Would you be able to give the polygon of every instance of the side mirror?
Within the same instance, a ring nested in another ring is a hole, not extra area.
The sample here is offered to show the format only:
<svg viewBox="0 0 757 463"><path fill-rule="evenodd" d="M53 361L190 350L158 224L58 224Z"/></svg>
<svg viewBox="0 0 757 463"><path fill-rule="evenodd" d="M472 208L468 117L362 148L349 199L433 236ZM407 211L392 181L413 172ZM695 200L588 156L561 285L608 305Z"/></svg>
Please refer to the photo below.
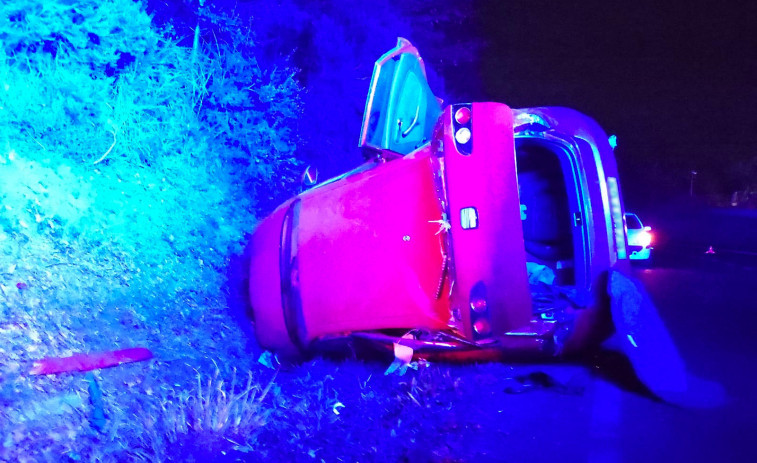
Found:
<svg viewBox="0 0 757 463"><path fill-rule="evenodd" d="M617 136L613 134L608 137L608 141L613 151L614 151L617 146Z"/></svg>
<svg viewBox="0 0 757 463"><path fill-rule="evenodd" d="M307 189L315 186L318 182L318 172L317 168L312 166L313 165L308 165L305 169L301 177L301 184L303 189Z"/></svg>
<svg viewBox="0 0 757 463"><path fill-rule="evenodd" d="M643 230L648 232L651 231L651 227L649 226L644 226Z"/></svg>

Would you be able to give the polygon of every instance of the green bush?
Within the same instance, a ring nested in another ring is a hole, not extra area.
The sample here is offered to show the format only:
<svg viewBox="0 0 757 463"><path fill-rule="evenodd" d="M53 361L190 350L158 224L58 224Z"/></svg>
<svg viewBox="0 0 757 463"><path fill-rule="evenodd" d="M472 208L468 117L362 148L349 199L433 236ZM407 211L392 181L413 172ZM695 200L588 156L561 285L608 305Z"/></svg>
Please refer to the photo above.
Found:
<svg viewBox="0 0 757 463"><path fill-rule="evenodd" d="M252 228L257 208L256 198L284 188L298 168L292 126L299 113L299 88L288 69L268 69L255 59L253 37L242 33L235 18L215 19L230 29L229 42L197 44L192 48L180 47L170 27L156 28L141 3L128 0L59 0L42 3L14 0L6 4L0 24L0 136L3 209L0 214L4 235L30 249L53 247L59 252L78 252L72 272L85 261L112 263L100 269L99 284L107 293L100 304L131 298L142 305L159 306L178 297L191 297L200 301L218 296L229 255L240 251L244 234ZM36 259L40 264L62 266L43 251ZM13 266L21 254L3 256ZM45 299L58 300L66 298L54 291ZM26 249L25 263L36 262Z"/></svg>
<svg viewBox="0 0 757 463"><path fill-rule="evenodd" d="M123 394L124 385L148 374L160 386L180 383L187 375L180 366L202 369L211 354L226 372L229 363L250 369L242 334L229 318L224 290L230 258L242 252L245 234L252 230L263 201L274 201L271 191L288 194L282 187L298 170L294 126L300 112L300 88L287 68L258 61L253 37L242 33L236 18L219 16L215 21L228 29L227 40L182 46L170 26L156 26L142 3L129 0L7 0L0 9L0 381L0 460L14 461L34 447L45 447L36 454L55 461L68 449L109 448L109 461L122 459L124 442L135 442L138 425L128 417L157 410L151 387L142 382L134 394ZM37 413L38 405L63 400L65 410L82 390L77 376L28 377L25 367L39 358L138 346L151 348L157 362L102 371L107 416L106 435L94 440L83 415ZM206 402L192 402L192 408L212 406ZM230 402L212 413L237 407ZM33 436L51 435L41 442Z"/></svg>

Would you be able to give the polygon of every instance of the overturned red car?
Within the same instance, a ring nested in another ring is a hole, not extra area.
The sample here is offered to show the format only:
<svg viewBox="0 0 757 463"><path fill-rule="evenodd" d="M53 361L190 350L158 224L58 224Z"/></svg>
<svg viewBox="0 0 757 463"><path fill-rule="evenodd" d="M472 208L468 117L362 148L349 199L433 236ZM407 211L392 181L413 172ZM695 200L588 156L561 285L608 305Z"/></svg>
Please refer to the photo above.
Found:
<svg viewBox="0 0 757 463"><path fill-rule="evenodd" d="M608 280L612 270L626 271L628 265L624 210L613 152L605 132L590 118L572 109L547 107L515 109L493 102L442 105L428 87L423 60L409 41L400 38L397 45L376 62L366 105L359 144L370 160L352 171L322 183L285 202L257 226L251 238L250 299L256 335L262 347L284 355L305 355L318 352L337 341L352 340L391 347L395 342L412 348L417 355L456 359L516 358L565 355L599 344L617 328L612 321Z"/></svg>

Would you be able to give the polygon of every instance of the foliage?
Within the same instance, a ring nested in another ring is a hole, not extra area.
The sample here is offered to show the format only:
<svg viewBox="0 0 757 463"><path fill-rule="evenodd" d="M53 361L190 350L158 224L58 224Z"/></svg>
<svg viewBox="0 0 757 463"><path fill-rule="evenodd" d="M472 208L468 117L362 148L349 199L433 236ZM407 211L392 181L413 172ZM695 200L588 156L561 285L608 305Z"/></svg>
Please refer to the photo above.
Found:
<svg viewBox="0 0 757 463"><path fill-rule="evenodd" d="M227 18L224 25L232 31L228 42L199 44L192 48L180 47L170 25L158 30L138 2L119 0L96 2L89 0L43 2L27 8L28 0L14 0L4 6L4 23L0 23L0 35L3 39L0 67L3 89L0 93L2 140L21 153L18 144L33 142L53 156L91 162L105 157L151 168L159 158L181 156L195 163L213 163L220 157L222 161L237 160L244 167L237 180L259 194L262 190L280 188L280 178L294 163L295 140L290 129L299 112L299 88L288 69L268 68L255 60L253 38L243 33L237 20Z"/></svg>
<svg viewBox="0 0 757 463"><path fill-rule="evenodd" d="M0 55L0 140L4 146L3 233L16 242L51 245L64 253L76 248L99 262L106 261L118 266L111 279L100 282L109 294L103 301L112 300L122 290L146 299L190 293L208 297L221 285L227 256L240 251L243 234L252 228L256 196L283 191L296 165L291 123L299 114L298 86L286 69L267 69L255 59L252 38L241 33L233 19L226 19L232 41L189 48L178 46L169 28L156 29L140 4L129 0L30 2L15 0L4 6ZM11 266L20 255L10 257Z"/></svg>
<svg viewBox="0 0 757 463"><path fill-rule="evenodd" d="M127 417L163 413L155 400L177 403L189 397L162 388L195 376L171 364L187 364L201 371L210 352L221 358L221 365L251 366L241 331L229 319L226 288L230 260L241 253L245 238L265 204L284 194L296 168L294 122L300 113L299 87L286 67L269 66L256 60L253 37L242 33L233 17L217 19L228 28L227 41L182 46L169 24L158 28L140 2L128 0L54 0L46 2L8 0L0 11L0 402L0 459L18 460L32 443L44 449L40 459L88 450L92 461L99 460L95 446L103 451L103 460L120 459L124 442L138 442L138 425ZM157 363L101 372L108 419L104 436L91 437L78 376L29 378L26 367L37 358L137 346L148 346L160 359ZM207 402L207 390L200 408L255 422L253 409L238 409L235 403ZM147 376L157 383L131 394L120 394L126 384L138 385ZM211 394L239 394L219 387L216 378ZM232 432L225 426L218 434Z"/></svg>
<svg viewBox="0 0 757 463"><path fill-rule="evenodd" d="M299 94L300 88L294 77L294 71L286 67L273 66L269 70L262 66L252 53L254 49L251 37L241 32L245 28L238 19L227 21L234 32L227 43L208 44L207 51L211 58L207 64L207 97L203 103L204 122L212 138L213 145L219 148L225 162L243 168L247 178L252 180L251 191L258 200L266 202L265 209L271 208L275 200L280 200L283 193L291 193L296 185L300 164L294 156L299 139L294 132L293 122L301 113Z"/></svg>
<svg viewBox="0 0 757 463"><path fill-rule="evenodd" d="M290 74L305 90L301 96L301 116L293 131L298 141L298 158L317 166L325 178L347 171L364 160L356 147L368 88L375 60L396 44L397 37L406 37L418 46L425 58L432 88L438 96L446 98L444 83L435 72L434 68L467 59L472 55L471 33L457 35L453 41L446 41L441 28L460 19L465 8L446 2L400 2L396 0L377 0L364 4L348 0L252 0L234 10L234 23L254 29L256 56L280 69L291 69ZM173 15L176 30L193 31L198 24L200 39L210 43L232 43L235 38L229 35L219 14L224 2L207 0L192 16L177 7L163 4L155 5L157 18L163 13ZM184 33L182 41L191 43L191 34ZM198 3L186 1L185 5Z"/></svg>
<svg viewBox="0 0 757 463"><path fill-rule="evenodd" d="M395 44L398 36L409 36L411 29L408 20L397 13L394 0L377 0L365 5L346 0L311 1L290 0L257 0L235 10L240 24L249 25L255 31L256 49L267 62L276 63L279 69L291 69L287 75L306 89L301 96L301 117L294 131L299 141L298 157L316 165L326 177L344 172L363 160L356 146L374 60ZM216 3L208 1L205 7L198 9L197 21L201 28L201 36L207 40L233 43L233 38L219 32ZM187 19L180 30L188 30L195 26Z"/></svg>
<svg viewBox="0 0 757 463"><path fill-rule="evenodd" d="M291 63L297 70L296 79L307 89L302 96L303 112L297 129L302 142L299 150L301 158L317 166L326 177L347 171L364 160L357 146L366 98L375 60L396 44L398 37L405 37L415 44L426 59L426 66L432 89L438 97L446 98L445 84L433 68L471 56L470 39L462 43L459 34L454 41L445 40L438 21L453 22L460 18L465 7L447 2L376 0L361 3L350 0L278 0L253 2L251 24L257 32L259 46L265 50L272 48L291 50Z"/></svg>
<svg viewBox="0 0 757 463"><path fill-rule="evenodd" d="M366 97L375 60L395 45L399 36L413 39L409 21L397 13L391 0L374 1L360 6L348 0L314 2L291 0L292 5L305 13L299 16L303 20L289 22L288 27L296 29L295 41L296 47L292 58L299 71L298 78L308 86L304 97L305 107L300 132L305 142L302 147L302 155L320 168L326 175L334 175L350 169L363 160L357 146ZM265 20L282 20L285 16L275 15ZM282 8L291 8L286 2L282 2Z"/></svg>
<svg viewBox="0 0 757 463"><path fill-rule="evenodd" d="M731 180L730 185L730 197L727 202L728 205L737 205L742 207L757 208L757 155L755 157L734 161L726 171Z"/></svg>
<svg viewBox="0 0 757 463"><path fill-rule="evenodd" d="M223 451L266 457L295 442L298 435L338 433L342 426L340 405L371 410L388 401L395 410L416 402L391 392L380 401L356 384L343 396L327 377L338 368L315 362L284 380L253 362L243 331L229 317L229 279L241 279L230 270L256 220L295 188L302 157L331 163L333 174L359 160L355 145L373 60L410 31L407 21L396 14L390 0L377 1L369 8L355 8L354 2L257 1L246 11L224 11L211 2L177 1L189 14L157 22L143 2L128 0L6 0L0 10L0 461L177 461L206 452L209 461ZM154 360L98 371L88 383L78 373L37 377L26 374L35 359L145 345L155 353ZM294 449L301 458L338 457L340 448L321 449L308 439ZM105 423L92 428L90 390L101 390ZM308 371L319 369L325 379L314 381ZM391 416L392 430L402 420Z"/></svg>

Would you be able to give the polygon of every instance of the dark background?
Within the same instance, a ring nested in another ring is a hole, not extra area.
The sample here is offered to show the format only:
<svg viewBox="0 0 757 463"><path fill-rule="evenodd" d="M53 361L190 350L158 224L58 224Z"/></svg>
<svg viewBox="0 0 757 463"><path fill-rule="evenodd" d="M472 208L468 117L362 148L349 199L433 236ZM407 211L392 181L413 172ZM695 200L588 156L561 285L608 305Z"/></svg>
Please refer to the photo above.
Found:
<svg viewBox="0 0 757 463"><path fill-rule="evenodd" d="M674 250L698 254L712 246L720 252L741 256L757 256L757 143L752 135L757 104L757 73L754 23L757 18L757 5L749 3L701 1L681 2L638 1L634 2L589 0L580 2L479 0L465 4L448 2L443 6L407 9L408 16L427 19L416 23L412 39L423 55L428 66L443 76L448 101L501 101L513 107L568 106L593 117L608 133L617 135L618 145L615 151L621 179L626 210L638 212L645 225L652 225L657 257Z"/></svg>
<svg viewBox="0 0 757 463"><path fill-rule="evenodd" d="M471 96L505 102L514 107L549 105L571 106L593 117L610 133L618 136L617 154L627 204L631 207L645 207L689 193L691 170L697 171L693 192L700 197L726 196L757 183L757 148L750 134L757 97L755 68L754 23L757 13L755 3L743 7L731 2L587 1L578 2L482 0L474 3L472 19L461 27L476 30L484 42L477 68L482 91ZM455 72L444 72L456 92L465 92L465 79ZM455 30L447 36L453 41Z"/></svg>
<svg viewBox="0 0 757 463"><path fill-rule="evenodd" d="M617 157L629 206L645 208L689 194L692 169L696 171L693 193L703 201L721 202L735 191L757 187L757 150L750 132L757 102L754 27L757 10L756 4L730 2L586 1L576 2L479 0L458 8L456 17L443 7L436 11L443 38L422 34L414 39L429 65L439 70L454 98L461 100L491 100L504 102L513 107L564 106L575 108L595 118L608 133L618 135Z"/></svg>

